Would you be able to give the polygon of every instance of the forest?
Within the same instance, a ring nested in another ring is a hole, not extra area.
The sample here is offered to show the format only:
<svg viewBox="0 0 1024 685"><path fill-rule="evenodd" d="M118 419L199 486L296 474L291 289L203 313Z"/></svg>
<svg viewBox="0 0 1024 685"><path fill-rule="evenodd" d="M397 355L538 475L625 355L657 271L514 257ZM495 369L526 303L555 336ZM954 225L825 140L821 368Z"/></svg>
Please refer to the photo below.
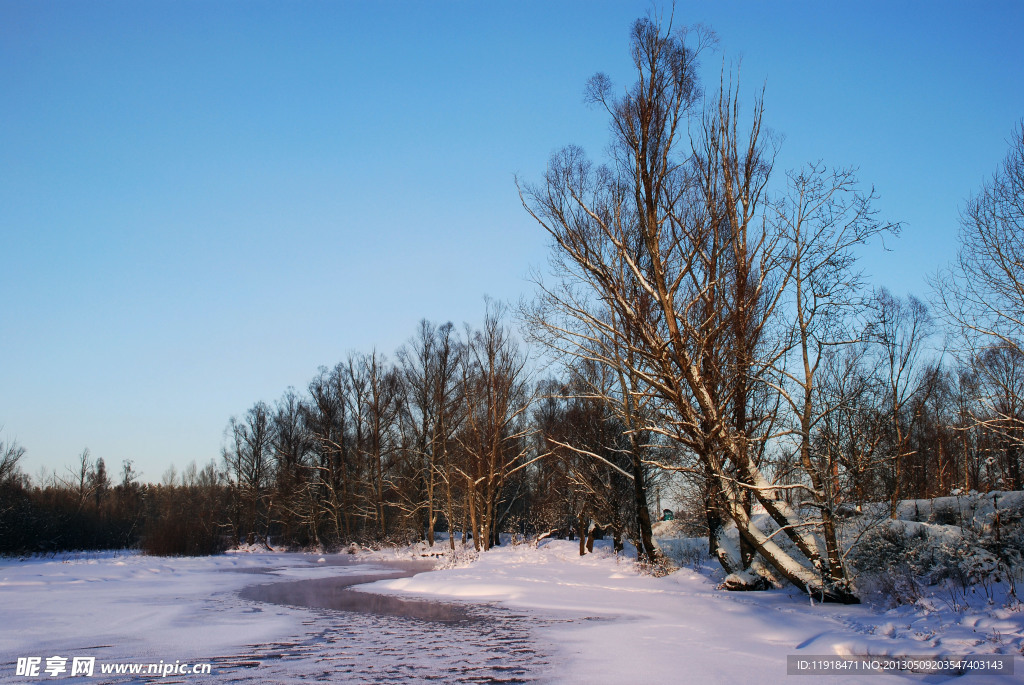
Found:
<svg viewBox="0 0 1024 685"><path fill-rule="evenodd" d="M651 532L664 502L728 573L769 574L830 601L857 602L844 528L851 517L872 507L894 517L902 501L1022 488L1024 413L1024 124L1010 133L1008 152L980 188L964 188L959 250L933 277L923 297L897 295L868 281L858 261L864 247L884 240L898 248L899 221L879 215L874 192L853 170L815 162L794 170L775 168L780 142L766 132L760 92L744 108L737 73L726 71L714 89L700 82L698 64L717 48L714 33L641 19L632 27L630 49L635 81L626 88L597 73L586 86L587 101L607 113L611 138L603 159L569 146L554 154L537 180L516 181L525 213L550 239L549 265L534 277L533 292L517 304L485 300L482 326L420 320L405 344L389 356L375 350L356 352L317 370L304 388L286 388L277 400L256 402L229 420L221 457L144 484L126 460L116 474L86 450L66 473L33 480L18 467L26 448L9 439L0 443L0 554L131 547L166 555L211 554L236 545L336 549L349 545L428 543L487 551L507 533L524 539L551 536L579 539L581 555L596 537L611 537L617 550L630 542L643 562L656 567L662 555ZM729 530L737 532L738 546L724 544Z"/></svg>

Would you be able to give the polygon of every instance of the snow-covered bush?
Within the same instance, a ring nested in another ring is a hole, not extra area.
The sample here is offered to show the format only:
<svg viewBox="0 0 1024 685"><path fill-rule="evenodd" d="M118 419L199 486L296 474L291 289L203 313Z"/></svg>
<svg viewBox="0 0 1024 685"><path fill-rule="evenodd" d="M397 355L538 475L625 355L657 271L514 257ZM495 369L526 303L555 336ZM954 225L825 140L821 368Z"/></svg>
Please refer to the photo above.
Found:
<svg viewBox="0 0 1024 685"><path fill-rule="evenodd" d="M924 539L923 530L914 535L907 535L904 526L882 525L867 531L850 553L849 560L859 572L876 574L890 571L898 565L906 565L922 544Z"/></svg>
<svg viewBox="0 0 1024 685"><path fill-rule="evenodd" d="M998 543L990 529L890 521L867 532L847 557L858 574L858 584L867 592L878 592L893 605L914 603L924 595L926 587L941 588L955 608L965 607L969 595L980 594L992 602L994 586L1009 580L1011 596L1014 589L1013 574L1019 566L1010 559L1019 552L1015 546L1023 535L1019 525L1005 531Z"/></svg>
<svg viewBox="0 0 1024 685"><path fill-rule="evenodd" d="M656 577L664 577L676 571L679 567L675 561L665 554L663 550L659 549L659 553L654 563L641 559L634 562L636 569L639 573Z"/></svg>
<svg viewBox="0 0 1024 685"><path fill-rule="evenodd" d="M986 515L985 535L981 536L979 544L997 563L996 576L1003 576L1009 587L1009 594L1016 599L1016 581L1024 578L1024 501L1018 499L1005 508L996 510Z"/></svg>
<svg viewBox="0 0 1024 685"><path fill-rule="evenodd" d="M678 537L673 538L667 537L657 537L657 544L662 553L680 567L690 567L696 570L711 560L708 551L708 538Z"/></svg>
<svg viewBox="0 0 1024 685"><path fill-rule="evenodd" d="M480 552L472 547L465 547L458 543L454 550L447 550L444 555L443 561L438 565L437 569L446 569L463 568L469 566L479 558Z"/></svg>

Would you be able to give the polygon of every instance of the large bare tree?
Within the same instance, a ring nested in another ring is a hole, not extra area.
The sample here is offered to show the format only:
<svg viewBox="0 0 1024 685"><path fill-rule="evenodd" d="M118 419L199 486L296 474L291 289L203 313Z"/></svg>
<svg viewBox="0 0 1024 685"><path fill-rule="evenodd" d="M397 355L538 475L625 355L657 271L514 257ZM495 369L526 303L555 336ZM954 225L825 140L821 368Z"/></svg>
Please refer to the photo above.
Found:
<svg viewBox="0 0 1024 685"><path fill-rule="evenodd" d="M736 526L742 539L774 568L799 587L830 601L857 601L845 577L836 577L820 548L816 529L778 493L778 488L757 466L758 421L750 422L749 407L755 385L780 353L765 341L766 331L779 313L782 295L792 270L779 233L766 214L765 190L775 155L761 130L761 105L757 103L750 125L741 131L737 94L731 84L724 84L691 141L686 134L700 90L695 76L696 58L707 39L699 32L692 48L685 32L665 32L655 20L640 20L633 26L631 50L637 81L617 98L606 76L592 79L589 96L608 110L612 126L612 157L608 167L594 168L578 150L568 149L552 160L542 185L523 192L526 208L553 237L555 250L573 265L581 287L592 290L596 300L612 310L619 325L608 329L611 336L628 330L628 345L635 358L631 367L647 394L657 397L664 412L660 420L646 427L694 453L716 490L717 505ZM780 545L773 531L759 527L752 516L748 496L753 496L798 551Z"/></svg>

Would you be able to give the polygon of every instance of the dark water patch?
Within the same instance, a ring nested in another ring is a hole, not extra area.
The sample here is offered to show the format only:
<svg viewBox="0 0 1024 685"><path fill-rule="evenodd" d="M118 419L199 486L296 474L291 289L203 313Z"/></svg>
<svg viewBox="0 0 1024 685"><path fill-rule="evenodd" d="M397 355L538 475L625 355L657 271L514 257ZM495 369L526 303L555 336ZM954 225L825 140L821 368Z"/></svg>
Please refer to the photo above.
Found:
<svg viewBox="0 0 1024 685"><path fill-rule="evenodd" d="M437 560L427 559L391 559L387 560L373 559L367 559L365 555L341 553L324 555L315 559L310 558L310 564L318 566L362 566L368 568L377 568L396 569L408 572L408 575L436 569Z"/></svg>
<svg viewBox="0 0 1024 685"><path fill-rule="evenodd" d="M356 566L347 574L329 578L290 580L247 587L238 594L246 600L315 609L311 617L303 622L303 633L289 640L250 646L241 653L210 658L217 682L238 683L278 683L339 682L380 683L435 682L442 683L526 683L544 675L550 667L549 656L533 641L532 630L552 621L486 604L461 604L410 599L358 591L353 586L378 580L405 577L434 568L434 562L417 560L380 562L343 554L326 556L323 563L311 558L311 565Z"/></svg>
<svg viewBox="0 0 1024 685"><path fill-rule="evenodd" d="M239 595L245 599L282 605L410 618L419 620L450 623L470 620L474 617L461 605L423 600L408 599L349 589L354 585L358 585L384 579L403 577L411 573L395 570L377 573L284 582L253 586L243 589Z"/></svg>

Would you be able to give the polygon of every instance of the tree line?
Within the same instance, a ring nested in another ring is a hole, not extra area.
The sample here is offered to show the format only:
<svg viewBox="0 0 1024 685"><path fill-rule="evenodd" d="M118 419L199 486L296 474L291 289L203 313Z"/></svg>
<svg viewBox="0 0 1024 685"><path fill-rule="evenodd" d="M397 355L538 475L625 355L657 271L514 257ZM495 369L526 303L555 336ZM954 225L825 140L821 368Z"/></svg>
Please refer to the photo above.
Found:
<svg viewBox="0 0 1024 685"><path fill-rule="evenodd" d="M612 137L606 158L597 163L575 146L556 152L539 183L517 182L525 210L551 238L551 269L536 279L536 296L514 309L490 301L481 328L424 321L392 360L377 352L356 353L270 404L258 402L229 423L222 459L156 486L139 486L126 476L118 486L76 491L73 483L33 484L17 470L20 446L7 444L1 469L3 544L9 551L12 511L61 505L61 511L133 511L136 541L180 540L165 552L237 543L330 547L355 542L435 541L437 532L483 551L499 543L501 534L576 536L582 553L598 534L634 543L640 557L653 564L660 556L652 535L652 490L670 484L682 491L694 533L708 536L709 550L727 571L749 579L777 576L827 600L856 602L842 530L852 514L868 503L884 503L894 514L899 501L973 490L1021 489L1021 446L1024 435L1024 127L1014 132L1005 162L963 208L959 255L932 279L932 304L870 286L857 261L862 246L899 234L900 224L882 219L854 171L817 162L783 173L775 168L779 143L763 129L762 92L748 111L728 70L715 91L706 92L698 76L699 60L717 46L708 29L677 29L650 18L635 22L629 38L635 82L623 90L601 73L587 83L587 100L607 112ZM739 549L723 544L729 528L739 531Z"/></svg>
<svg viewBox="0 0 1024 685"><path fill-rule="evenodd" d="M322 367L301 393L290 387L273 405L260 400L228 423L222 457L198 469L194 463L179 474L172 466L160 484L141 484L128 461L118 484L111 482L102 459L93 461L85 450L75 468L35 483L16 466L25 449L13 443L6 446L0 528L3 552L19 552L140 546L153 553L208 553L238 544L334 548L351 543L406 543L421 539L435 545L435 532L450 532L445 543L454 550L456 537L482 551L500 542L499 533L578 535L592 543L600 528L614 536L620 549L636 528L632 518L649 515L647 504L638 507L622 473L636 465L618 455L615 445L623 440L621 427L595 398L567 397L562 386L553 380L538 381L524 347L507 320L507 306L490 301L480 329L423 321L392 361L379 352L353 353L333 367ZM603 462L560 451L562 442L589 443ZM642 468L642 482L655 477L650 468Z"/></svg>

